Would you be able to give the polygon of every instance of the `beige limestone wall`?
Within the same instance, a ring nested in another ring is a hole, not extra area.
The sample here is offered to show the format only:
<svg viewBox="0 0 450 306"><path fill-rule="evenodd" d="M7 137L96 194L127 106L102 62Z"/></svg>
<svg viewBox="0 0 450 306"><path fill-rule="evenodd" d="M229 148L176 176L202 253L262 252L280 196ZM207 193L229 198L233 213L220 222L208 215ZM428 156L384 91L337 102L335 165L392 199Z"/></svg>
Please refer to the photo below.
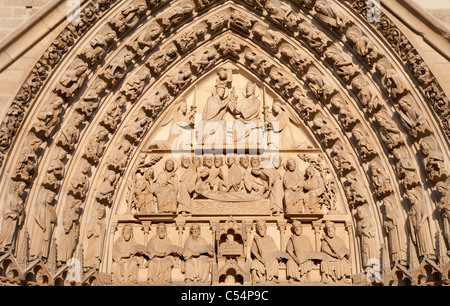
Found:
<svg viewBox="0 0 450 306"><path fill-rule="evenodd" d="M0 0L0 42L17 29L28 20L48 3L52 0Z"/></svg>
<svg viewBox="0 0 450 306"><path fill-rule="evenodd" d="M424 60L438 81L447 96L450 97L450 61L439 52L437 52L430 42L425 40L429 34L420 28L424 26L420 19L416 19L410 18L404 14L408 11L395 12L395 15L386 8L383 12L393 21L417 50ZM446 8L437 6L439 3L432 5L426 5L423 0L414 0L413 2L415 3L426 12L432 13L431 9L444 12ZM448 57L449 49L445 46L450 46L449 39L437 42L436 42L443 51L444 49ZM446 0L445 1L450 10L450 1ZM437 20L429 20L432 22L440 22ZM444 2L440 2L441 6L445 4Z"/></svg>
<svg viewBox="0 0 450 306"><path fill-rule="evenodd" d="M425 10L429 12L435 17L444 25L449 29L450 29L450 1L448 0L434 0L430 1L424 0L411 0L414 2Z"/></svg>
<svg viewBox="0 0 450 306"><path fill-rule="evenodd" d="M0 14L10 12L12 16L22 16L17 18L14 29L10 29L11 32L5 36L0 35L0 121L2 121L5 113L17 93L34 66L40 58L44 52L68 23L66 19L68 7L65 0L0 0ZM0 17L0 22L7 23L8 16L4 17ZM26 13L26 6L30 6L34 8L30 12ZM24 15L20 15L19 11L23 8ZM6 28L0 27L0 31L6 31ZM10 24L14 24L11 20Z"/></svg>

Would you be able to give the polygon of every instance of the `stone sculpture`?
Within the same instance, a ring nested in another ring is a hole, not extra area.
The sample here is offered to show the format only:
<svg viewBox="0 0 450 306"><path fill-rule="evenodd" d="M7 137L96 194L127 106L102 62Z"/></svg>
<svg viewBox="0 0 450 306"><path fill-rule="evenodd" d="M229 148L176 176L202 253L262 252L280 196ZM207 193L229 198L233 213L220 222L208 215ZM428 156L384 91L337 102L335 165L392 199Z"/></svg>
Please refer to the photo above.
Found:
<svg viewBox="0 0 450 306"><path fill-rule="evenodd" d="M7 200L7 204L4 209L2 216L3 216L2 227L0 233L0 246L3 251L10 250L14 247L15 237L17 234L16 228L22 221L24 210L23 196L25 192L26 183L22 182L10 182L10 194Z"/></svg>
<svg viewBox="0 0 450 306"><path fill-rule="evenodd" d="M138 245L133 236L133 227L127 223L122 230L121 236L114 242L113 251L112 276L114 282L125 283L137 283L138 279L138 268L140 262L137 257L145 253L145 247L141 245Z"/></svg>
<svg viewBox="0 0 450 306"><path fill-rule="evenodd" d="M322 277L322 282L326 284L339 281L349 283L351 275L351 266L349 261L350 253L341 237L336 236L336 229L334 223L328 220L325 224L324 233L322 237L321 251L329 256L326 259L322 260L320 268Z"/></svg>
<svg viewBox="0 0 450 306"><path fill-rule="evenodd" d="M294 220L292 223L292 231L293 233L289 239L286 248L287 253L292 257L287 261L287 278L289 282L304 281L309 281L309 275L314 265L312 260L303 257L302 255L309 252L313 252L313 249L309 238L302 234L302 225L300 221Z"/></svg>
<svg viewBox="0 0 450 306"><path fill-rule="evenodd" d="M212 264L211 260L214 254L212 246L206 242L206 240L201 236L201 228L199 224L193 224L189 231L189 236L186 241L182 253L184 259L182 271L185 275L185 282L187 283L196 282L205 284L210 281L210 275Z"/></svg>
<svg viewBox="0 0 450 306"><path fill-rule="evenodd" d="M268 236L266 232L267 228L265 220L258 220L256 227L257 233L251 245L251 252L253 259L250 268L252 274L252 278L255 283L266 282L279 282L279 259L281 259L281 255L278 250L272 237Z"/></svg>

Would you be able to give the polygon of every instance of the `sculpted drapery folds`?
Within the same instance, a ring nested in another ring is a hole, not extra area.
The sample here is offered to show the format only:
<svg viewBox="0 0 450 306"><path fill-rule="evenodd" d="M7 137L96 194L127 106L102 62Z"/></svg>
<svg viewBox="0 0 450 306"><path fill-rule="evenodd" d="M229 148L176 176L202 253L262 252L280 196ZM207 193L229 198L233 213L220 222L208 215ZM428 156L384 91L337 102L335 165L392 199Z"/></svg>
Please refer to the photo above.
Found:
<svg viewBox="0 0 450 306"><path fill-rule="evenodd" d="M172 255L177 254L177 252L172 244L170 240L167 236L167 229L165 223L159 223L156 230L157 231L156 235L151 238L148 244L147 249L147 253L149 257L148 268L148 281L154 283L171 283L172 281L171 275L172 269L174 265Z"/></svg>
<svg viewBox="0 0 450 306"><path fill-rule="evenodd" d="M323 201L322 195L325 191L325 187L323 179L320 175L314 168L310 166L305 171L305 180L303 188L304 196L304 203L305 211L312 213L317 213L321 212Z"/></svg>
<svg viewBox="0 0 450 306"><path fill-rule="evenodd" d="M178 213L190 213L194 204L193 199L198 190L198 187L201 179L198 171L201 161L199 157L193 157L192 161L185 172L183 174L180 179L180 184L179 195L178 200L179 206Z"/></svg>
<svg viewBox="0 0 450 306"><path fill-rule="evenodd" d="M82 201L80 200L71 199L68 206L64 212L63 221L62 219L63 227L63 232L61 233L58 245L59 252L58 253L58 262L66 263L74 254L76 247L79 234L79 223L80 215L82 208Z"/></svg>
<svg viewBox="0 0 450 306"><path fill-rule="evenodd" d="M437 183L436 187L440 194L440 200L437 206L441 214L442 220L444 224L444 231L443 233L445 238L450 245L450 179L447 179L446 182L441 182Z"/></svg>
<svg viewBox="0 0 450 306"><path fill-rule="evenodd" d="M38 158L38 152L40 147L42 143L41 139L33 137L29 141L29 145L25 146L19 156L16 167L15 172L15 178L25 182L29 182L34 174L37 166Z"/></svg>
<svg viewBox="0 0 450 306"><path fill-rule="evenodd" d="M49 253L50 249L50 245L54 229L57 219L56 211L54 206L55 204L55 193L51 191L47 191L45 194L45 198L38 205L35 212L34 219L35 220L34 235L32 238L30 248L30 256L36 258L40 257L44 258L48 258Z"/></svg>
<svg viewBox="0 0 450 306"><path fill-rule="evenodd" d="M122 283L137 283L138 279L138 269L140 262L137 257L145 253L145 247L142 245L138 245L134 238L134 234L132 226L127 224L123 227L121 236L114 242L113 251L112 276L114 281Z"/></svg>
<svg viewBox="0 0 450 306"><path fill-rule="evenodd" d="M378 259L379 255L377 247L376 248L375 227L374 222L367 205L362 205L357 207L357 213L359 220L357 226L357 232L361 239L363 267L367 270L372 268L375 263L374 260Z"/></svg>
<svg viewBox="0 0 450 306"><path fill-rule="evenodd" d="M158 176L155 182L155 193L157 200L158 208L158 212L163 213L177 213L178 202L177 198L179 187L179 182L177 174L176 175L177 163L172 159L168 159L165 163L163 171Z"/></svg>
<svg viewBox="0 0 450 306"><path fill-rule="evenodd" d="M279 269L278 258L275 252L279 251L272 237L267 235L267 227L264 220L258 220L256 227L257 227L257 233L251 245L251 253L253 258L250 269L252 273L252 278L255 283L266 282L279 282Z"/></svg>
<svg viewBox="0 0 450 306"><path fill-rule="evenodd" d="M321 251L329 256L321 262L322 281L326 284L332 282L339 281L350 282L351 270L351 266L349 260L350 253L341 237L336 236L336 229L334 223L328 220L325 224L324 235L322 236Z"/></svg>
<svg viewBox="0 0 450 306"><path fill-rule="evenodd" d="M85 267L91 268L98 269L102 260L103 242L106 231L105 216L105 207L100 204L91 218L86 234L88 241L87 247L85 255Z"/></svg>
<svg viewBox="0 0 450 306"><path fill-rule="evenodd" d="M23 196L25 191L26 184L23 182L12 182L10 186L10 195L7 200L7 204L4 209L2 214L3 218L2 227L0 234L0 247L4 250L12 249L13 248L16 232L16 226L21 223L24 210Z"/></svg>
<svg viewBox="0 0 450 306"><path fill-rule="evenodd" d="M422 198L423 196L421 190L416 188L417 189L409 190L407 192L407 197L411 205L409 213L409 223L411 232L411 236L413 241L417 247L418 255L420 257L424 257L433 258L435 255L435 249L432 242L429 237L431 236L430 229L430 217L428 212L427 212L425 204Z"/></svg>
<svg viewBox="0 0 450 306"><path fill-rule="evenodd" d="M313 268L313 264L312 260L302 258L301 255L305 253L312 252L313 248L309 238L302 234L302 225L300 221L294 220L292 224L293 233L289 239L286 248L287 253L292 257L287 261L287 277L289 282L302 281L304 280L309 281L309 274Z"/></svg>
<svg viewBox="0 0 450 306"><path fill-rule="evenodd" d="M391 196L384 198L383 202L385 209L385 218L384 225L385 229L388 234L389 244L389 248L391 256L392 264L398 263L404 265L407 261L406 246L406 242L402 234L402 221L400 213L400 209L398 208L394 198Z"/></svg>
<svg viewBox="0 0 450 306"><path fill-rule="evenodd" d="M225 135L224 127L225 122L224 119L228 109L230 101L228 91L224 84L220 83L216 85L216 93L208 98L202 113L202 143L205 145L211 145L214 143L222 143L224 139Z"/></svg>
<svg viewBox="0 0 450 306"><path fill-rule="evenodd" d="M304 184L304 175L301 171L297 169L297 164L294 159L290 159L285 163L286 171L283 178L284 190L284 202L287 214L288 213L304 212L303 199L303 194L301 193L301 189Z"/></svg>
<svg viewBox="0 0 450 306"><path fill-rule="evenodd" d="M195 224L191 226L189 236L186 241L183 249L184 267L182 271L185 275L185 282L188 283L194 282L205 283L209 282L209 276L211 271L213 252L213 247L209 244L206 241L201 235L201 229L199 224Z"/></svg>

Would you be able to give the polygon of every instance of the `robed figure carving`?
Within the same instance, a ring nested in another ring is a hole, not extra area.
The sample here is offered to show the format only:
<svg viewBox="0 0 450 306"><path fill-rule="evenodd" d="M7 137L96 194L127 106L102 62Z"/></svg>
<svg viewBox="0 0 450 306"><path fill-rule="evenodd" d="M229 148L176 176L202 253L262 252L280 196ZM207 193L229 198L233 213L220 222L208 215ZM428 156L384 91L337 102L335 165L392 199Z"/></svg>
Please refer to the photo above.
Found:
<svg viewBox="0 0 450 306"><path fill-rule="evenodd" d="M185 283L196 282L205 283L209 282L212 258L214 254L214 250L212 246L206 242L204 238L200 236L201 232L199 224L193 224L190 230L190 235L185 242L183 250L184 266L182 269L185 275Z"/></svg>
<svg viewBox="0 0 450 306"><path fill-rule="evenodd" d="M258 132L262 127L260 124L260 113L261 103L258 97L256 83L248 82L244 91L244 98L238 101L233 96L229 111L234 115L236 120L234 123L234 142L238 144L244 144L255 145L259 143L259 138L260 136Z"/></svg>
<svg viewBox="0 0 450 306"><path fill-rule="evenodd" d="M43 258L47 258L49 253L51 240L53 232L57 219L57 215L54 206L55 193L51 191L47 191L45 199L39 204L35 213L35 221L37 226L35 228L35 234L34 238L30 247L30 254L32 258L36 258L40 256Z"/></svg>
<svg viewBox="0 0 450 306"><path fill-rule="evenodd" d="M191 213L194 203L193 199L197 194L198 189L201 181L201 175L198 170L201 163L200 157L193 157L192 160L187 169L183 174L180 179L180 186L178 200L178 213L184 214Z"/></svg>
<svg viewBox="0 0 450 306"><path fill-rule="evenodd" d="M98 204L95 214L92 218L87 229L86 234L88 240L87 249L85 255L85 267L89 267L91 268L98 269L102 260L101 261L101 257L103 250L103 243L104 237L106 233L106 229L105 214L106 210L104 206L100 204Z"/></svg>
<svg viewBox="0 0 450 306"><path fill-rule="evenodd" d="M264 281L271 282L271 281L279 283L278 275L279 277L279 260L282 258L287 258L288 254L283 254L278 249L273 238L267 235L267 228L265 220L258 220L256 227L257 232L251 246L251 254L253 258L250 268L252 274L252 278L255 283L258 283Z"/></svg>
<svg viewBox="0 0 450 306"><path fill-rule="evenodd" d="M223 82L219 82L216 86L216 93L208 97L202 113L202 126L201 143L204 145L210 145L217 144L221 145L225 143L226 129L225 116L227 112L230 100L226 86Z"/></svg>
<svg viewBox="0 0 450 306"><path fill-rule="evenodd" d="M171 112L167 115L165 121L164 119L160 126L166 126L171 124L170 134L167 140L157 141L151 148L155 147L159 149L168 150L183 150L191 148L191 128L193 125L193 118L192 113L188 112L188 108L187 104L186 99L182 99L176 104L171 108L176 112Z"/></svg>
<svg viewBox="0 0 450 306"><path fill-rule="evenodd" d="M272 106L272 113L274 117L270 121L271 131L269 143L268 144L270 149L294 149L300 145L295 142L294 133L293 135L291 124L293 124L297 127L301 125L300 121L296 118L299 116L294 115L288 107L279 99L275 99Z"/></svg>
<svg viewBox="0 0 450 306"><path fill-rule="evenodd" d="M165 163L163 168L163 172L160 173L157 178L154 186L155 194L157 201L158 213L176 213L178 200L177 199L179 187L179 183L178 176L176 173L177 169L177 163L172 159L168 159Z"/></svg>
<svg viewBox="0 0 450 306"><path fill-rule="evenodd" d="M138 268L141 261L139 257L145 253L145 249L142 245L138 245L133 237L133 227L127 223L123 228L121 237L116 240L113 246L113 250L112 275L113 281L118 282L137 283L138 279Z"/></svg>
<svg viewBox="0 0 450 306"><path fill-rule="evenodd" d="M350 278L351 274L351 265L349 261L350 252L346 246L344 240L336 235L336 229L334 223L328 220L325 224L324 233L322 238L321 251L329 256L326 259L322 260L320 268L322 277L322 282L326 284L332 282L340 281L347 282L351 282Z"/></svg>
<svg viewBox="0 0 450 306"><path fill-rule="evenodd" d="M174 246L167 236L167 226L163 223L157 224L156 235L151 238L148 244L147 250L147 254L149 258L148 267L148 281L154 283L172 283L172 278L171 274L174 264L172 255L181 254L181 248Z"/></svg>
<svg viewBox="0 0 450 306"><path fill-rule="evenodd" d="M301 171L297 169L297 164L294 159L290 158L286 163L285 167L286 171L283 178L284 192L284 201L285 205L286 213L303 213L303 197L302 188L304 185L304 175Z"/></svg>
<svg viewBox="0 0 450 306"><path fill-rule="evenodd" d="M3 221L1 230L0 235L0 250L12 249L13 242L17 227L22 221L22 217L24 213L24 205L23 196L25 191L26 185L24 182L13 182L10 187L10 193L7 199L7 203L4 209L3 214Z"/></svg>
<svg viewBox="0 0 450 306"><path fill-rule="evenodd" d="M308 237L302 234L302 225L300 221L294 220L292 224L292 230L293 234L289 239L286 248L287 253L292 257L287 261L286 269L287 267L287 277L289 282L300 281L308 281L310 272L313 268L314 264L313 261L308 258L305 258L301 255L313 251L312 245Z"/></svg>

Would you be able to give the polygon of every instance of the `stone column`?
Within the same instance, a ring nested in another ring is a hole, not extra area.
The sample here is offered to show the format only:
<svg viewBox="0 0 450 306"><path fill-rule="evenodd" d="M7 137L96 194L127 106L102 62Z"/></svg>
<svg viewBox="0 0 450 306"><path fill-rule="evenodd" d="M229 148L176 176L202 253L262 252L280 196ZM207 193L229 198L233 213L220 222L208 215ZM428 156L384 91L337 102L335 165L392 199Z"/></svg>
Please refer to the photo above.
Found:
<svg viewBox="0 0 450 306"><path fill-rule="evenodd" d="M317 251L319 252L321 248L321 244L320 243L321 241L320 232L322 224L322 221L313 221L312 224L314 230L315 238L315 251Z"/></svg>
<svg viewBox="0 0 450 306"><path fill-rule="evenodd" d="M354 240L351 238L356 236L355 235L353 227L351 221L345 221L345 228L348 233L349 241L349 247L350 253L349 260L352 265L354 268L356 263L356 267L361 267L361 263L359 263L359 256L356 256L356 248L354 244ZM362 272L360 271L353 271L353 274L356 274ZM354 258L353 260L351 259Z"/></svg>
<svg viewBox="0 0 450 306"><path fill-rule="evenodd" d="M285 251L285 234L287 226L287 221L285 220L278 220L277 223L278 230L280 231L280 251Z"/></svg>
<svg viewBox="0 0 450 306"><path fill-rule="evenodd" d="M107 251L108 253L106 257L109 268L110 267L112 262L112 258L114 243L114 237L115 233L118 229L118 222L115 222L111 224L110 233L110 239L109 248ZM111 270L111 269L106 267L106 265L103 265L103 272L106 272L106 270Z"/></svg>
<svg viewBox="0 0 450 306"><path fill-rule="evenodd" d="M178 232L178 246L182 248L183 248L182 239L185 228L185 222L176 222L176 228Z"/></svg>
<svg viewBox="0 0 450 306"><path fill-rule="evenodd" d="M250 222L245 224L246 236L245 254L248 259L249 257L249 253L252 241L251 240L251 233L253 226L253 222Z"/></svg>
<svg viewBox="0 0 450 306"><path fill-rule="evenodd" d="M151 230L151 226L152 222L150 221L142 221L142 229L144 233L144 245L146 245L147 247L149 240L149 233Z"/></svg>

